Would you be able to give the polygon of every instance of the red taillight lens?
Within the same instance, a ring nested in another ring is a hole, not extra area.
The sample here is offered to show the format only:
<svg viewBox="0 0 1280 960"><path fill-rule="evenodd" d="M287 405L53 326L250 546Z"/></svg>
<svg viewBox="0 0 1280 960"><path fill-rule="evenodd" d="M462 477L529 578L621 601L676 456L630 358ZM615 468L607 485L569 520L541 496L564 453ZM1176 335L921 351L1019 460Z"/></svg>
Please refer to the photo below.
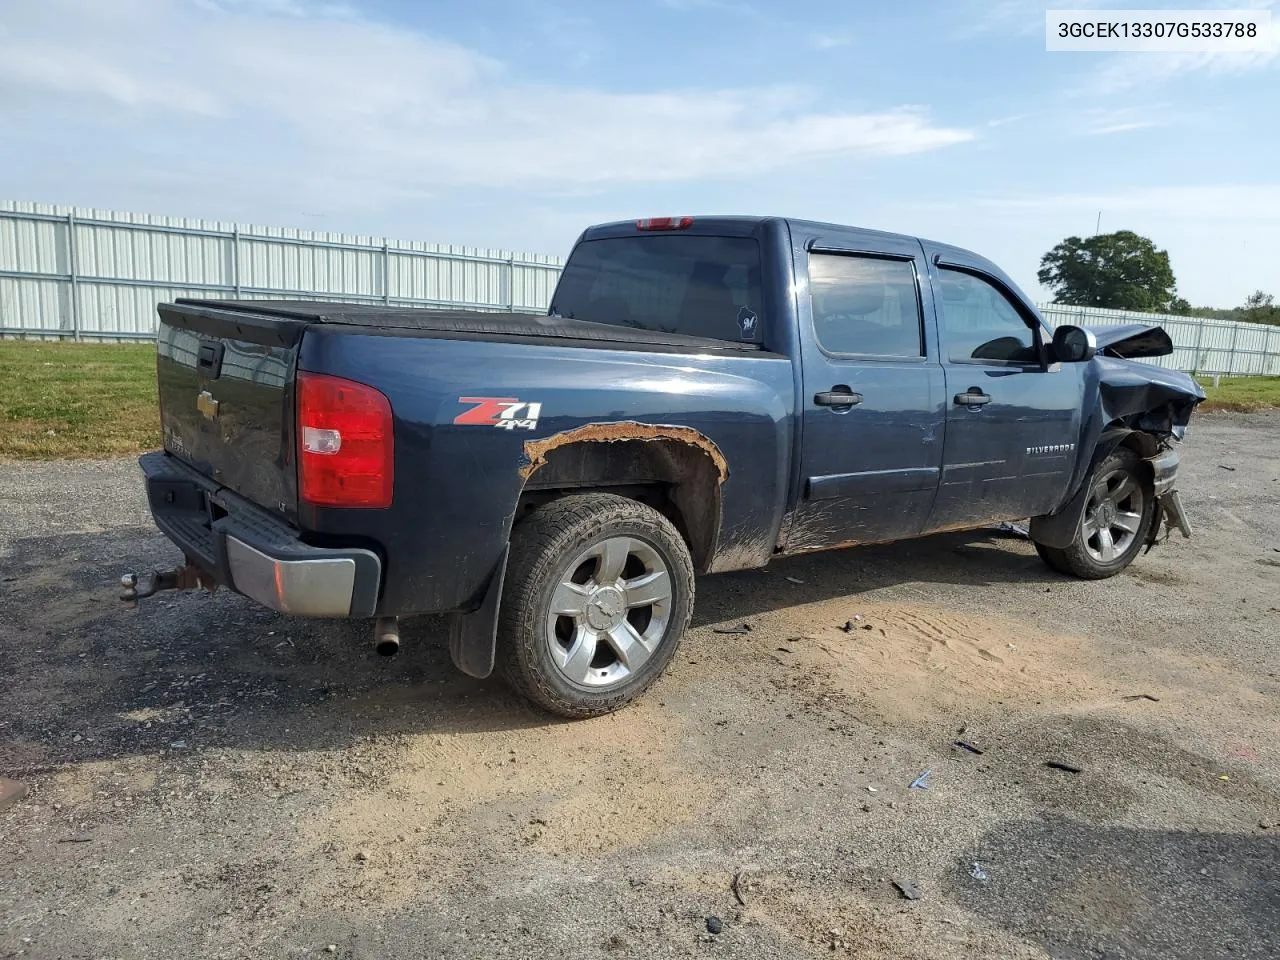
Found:
<svg viewBox="0 0 1280 960"><path fill-rule="evenodd" d="M393 479L393 421L390 403L382 393L367 385L327 375L299 372L297 376L297 426L300 499L313 505L346 507L385 508L392 503Z"/></svg>
<svg viewBox="0 0 1280 960"><path fill-rule="evenodd" d="M691 215L681 217L665 217L643 218L636 221L636 230L645 231L678 230L686 229L692 225L695 220Z"/></svg>

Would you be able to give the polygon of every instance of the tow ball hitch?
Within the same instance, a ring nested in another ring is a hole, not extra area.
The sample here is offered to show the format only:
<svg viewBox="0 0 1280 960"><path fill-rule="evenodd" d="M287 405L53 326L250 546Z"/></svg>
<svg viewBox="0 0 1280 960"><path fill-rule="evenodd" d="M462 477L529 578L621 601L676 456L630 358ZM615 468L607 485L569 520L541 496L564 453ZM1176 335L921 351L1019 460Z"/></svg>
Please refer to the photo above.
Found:
<svg viewBox="0 0 1280 960"><path fill-rule="evenodd" d="M187 590L203 587L211 591L216 588L217 582L207 574L191 563L166 571L155 571L141 577L136 573L129 573L121 576L121 586L120 599L134 605L138 600L166 590Z"/></svg>

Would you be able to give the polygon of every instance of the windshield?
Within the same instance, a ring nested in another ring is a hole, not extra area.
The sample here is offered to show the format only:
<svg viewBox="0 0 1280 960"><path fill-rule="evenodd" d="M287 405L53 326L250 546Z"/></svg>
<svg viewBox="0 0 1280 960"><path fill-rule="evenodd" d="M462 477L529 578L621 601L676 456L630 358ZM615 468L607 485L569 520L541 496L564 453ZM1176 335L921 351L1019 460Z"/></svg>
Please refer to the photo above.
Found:
<svg viewBox="0 0 1280 960"><path fill-rule="evenodd" d="M755 239L680 235L650 236L592 240L577 245L563 271L549 313L574 319L737 342L761 343L760 250Z"/></svg>

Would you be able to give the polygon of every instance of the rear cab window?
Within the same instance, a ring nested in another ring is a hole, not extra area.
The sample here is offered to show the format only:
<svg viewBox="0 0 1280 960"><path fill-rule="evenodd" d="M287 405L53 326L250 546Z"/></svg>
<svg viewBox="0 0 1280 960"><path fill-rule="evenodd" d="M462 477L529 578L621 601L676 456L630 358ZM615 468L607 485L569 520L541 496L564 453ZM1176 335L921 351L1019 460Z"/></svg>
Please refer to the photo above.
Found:
<svg viewBox="0 0 1280 960"><path fill-rule="evenodd" d="M549 313L572 319L741 343L762 343L761 251L754 238L687 235L649 235L584 241L574 249L562 274Z"/></svg>
<svg viewBox="0 0 1280 960"><path fill-rule="evenodd" d="M810 291L815 338L822 349L830 355L896 358L919 358L924 356L922 319L915 272L912 261L862 255L812 253L809 259Z"/></svg>

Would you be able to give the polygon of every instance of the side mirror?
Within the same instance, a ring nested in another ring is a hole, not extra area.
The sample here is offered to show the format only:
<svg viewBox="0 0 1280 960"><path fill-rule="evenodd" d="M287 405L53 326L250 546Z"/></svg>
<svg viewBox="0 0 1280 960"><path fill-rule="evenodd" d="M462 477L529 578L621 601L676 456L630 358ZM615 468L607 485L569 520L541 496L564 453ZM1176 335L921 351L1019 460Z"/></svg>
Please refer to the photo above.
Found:
<svg viewBox="0 0 1280 960"><path fill-rule="evenodd" d="M1062 325L1054 330L1052 342L1052 358L1059 362L1072 363L1089 361L1095 356L1097 349L1096 336L1086 328L1068 325Z"/></svg>

